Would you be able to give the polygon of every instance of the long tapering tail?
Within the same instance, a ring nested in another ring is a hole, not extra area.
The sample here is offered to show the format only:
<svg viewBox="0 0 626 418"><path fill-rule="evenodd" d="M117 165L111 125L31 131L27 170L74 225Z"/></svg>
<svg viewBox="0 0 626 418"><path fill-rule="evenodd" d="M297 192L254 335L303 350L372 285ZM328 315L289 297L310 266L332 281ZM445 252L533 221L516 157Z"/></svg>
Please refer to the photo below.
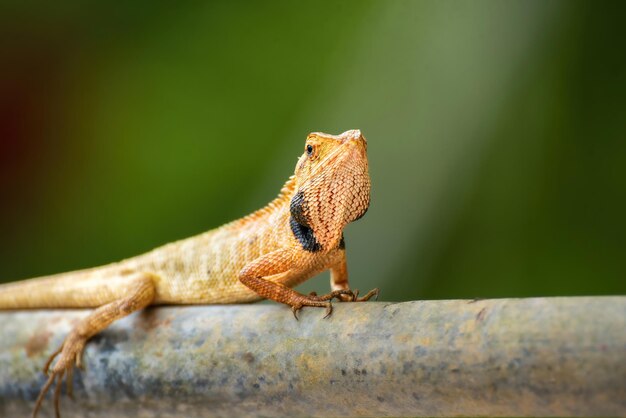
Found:
<svg viewBox="0 0 626 418"><path fill-rule="evenodd" d="M94 299L94 285L95 281L101 282L109 267L95 268L24 280L0 285L0 310L17 309L52 308L72 308L95 307L99 305Z"/></svg>

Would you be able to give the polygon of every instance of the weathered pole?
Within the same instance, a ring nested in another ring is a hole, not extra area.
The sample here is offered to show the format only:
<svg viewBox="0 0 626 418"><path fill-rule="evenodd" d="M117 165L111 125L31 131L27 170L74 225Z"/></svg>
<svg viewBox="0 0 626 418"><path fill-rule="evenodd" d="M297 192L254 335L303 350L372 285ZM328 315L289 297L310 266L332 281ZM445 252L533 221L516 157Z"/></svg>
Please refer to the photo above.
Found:
<svg viewBox="0 0 626 418"><path fill-rule="evenodd" d="M288 308L274 304L151 308L120 321L90 341L84 355L85 370L74 373L74 402L64 396L61 403L63 417L149 416L153 417L286 416L626 416L626 297L571 297L464 301L421 301L398 303L336 303L332 317L323 320L323 310L305 308L297 322ZM26 417L45 379L40 369L49 355L60 343L73 323L88 312L77 310L0 312L0 417ZM54 415L50 397L44 404L43 416Z"/></svg>

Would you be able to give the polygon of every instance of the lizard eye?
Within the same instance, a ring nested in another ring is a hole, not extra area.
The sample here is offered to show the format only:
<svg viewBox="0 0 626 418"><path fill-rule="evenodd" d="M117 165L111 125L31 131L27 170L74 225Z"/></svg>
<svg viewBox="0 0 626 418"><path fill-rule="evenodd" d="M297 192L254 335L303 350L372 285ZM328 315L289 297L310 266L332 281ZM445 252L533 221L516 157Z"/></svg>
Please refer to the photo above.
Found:
<svg viewBox="0 0 626 418"><path fill-rule="evenodd" d="M306 147L306 152L308 156L311 156L313 154L314 148L312 145L308 144Z"/></svg>

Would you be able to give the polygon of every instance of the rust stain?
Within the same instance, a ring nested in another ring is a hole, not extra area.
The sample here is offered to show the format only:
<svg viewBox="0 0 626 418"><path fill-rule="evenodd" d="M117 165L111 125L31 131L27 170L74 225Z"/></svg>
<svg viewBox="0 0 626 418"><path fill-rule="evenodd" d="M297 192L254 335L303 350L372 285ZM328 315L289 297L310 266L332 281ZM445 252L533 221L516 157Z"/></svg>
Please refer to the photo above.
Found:
<svg viewBox="0 0 626 418"><path fill-rule="evenodd" d="M422 337L424 338L419 338L417 339L417 343L422 346L431 346L433 341L432 340L431 338L427 337Z"/></svg>
<svg viewBox="0 0 626 418"><path fill-rule="evenodd" d="M476 321L479 322L483 321L484 318L486 313L486 307L485 307L481 309L476 316Z"/></svg>
<svg viewBox="0 0 626 418"><path fill-rule="evenodd" d="M246 363L251 364L255 361L255 359L254 355L250 352L247 352L242 355L243 359Z"/></svg>
<svg viewBox="0 0 626 418"><path fill-rule="evenodd" d="M50 324L56 324L60 322L64 319L62 316L55 316L50 319Z"/></svg>
<svg viewBox="0 0 626 418"><path fill-rule="evenodd" d="M171 318L159 319L154 309L144 309L141 314L141 321L138 321L140 327L145 331L149 331L158 327L166 327L170 326L172 321Z"/></svg>
<svg viewBox="0 0 626 418"><path fill-rule="evenodd" d="M44 351L47 346L52 333L44 330L44 331L35 334L26 342L25 347L26 356L29 358L33 357Z"/></svg>

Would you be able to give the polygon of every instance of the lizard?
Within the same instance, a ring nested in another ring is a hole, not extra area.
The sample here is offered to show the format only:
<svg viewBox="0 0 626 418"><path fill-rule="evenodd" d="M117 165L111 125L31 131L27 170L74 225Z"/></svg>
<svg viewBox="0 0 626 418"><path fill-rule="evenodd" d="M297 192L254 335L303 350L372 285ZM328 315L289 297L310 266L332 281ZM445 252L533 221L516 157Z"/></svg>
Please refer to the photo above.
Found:
<svg viewBox="0 0 626 418"><path fill-rule="evenodd" d="M349 130L337 136L313 131L307 136L303 153L297 162L294 174L287 180L277 197L264 207L244 217L207 232L162 246L144 254L100 267L31 279L0 285L0 309L75 308L96 308L73 327L59 348L51 354L42 370L48 377L35 402L32 417L36 417L48 390L54 385L54 405L56 417L60 417L60 397L62 382L66 379L68 396L72 396L72 379L74 367L83 368L82 356L87 341L117 320L150 305L177 304L222 304L252 302L263 298L289 305L297 321L299 310L306 306L325 308L325 319L332 313L332 299L344 302L363 302L379 294L377 287L360 298L358 291L349 287L343 230L346 225L361 218L369 208L371 187L367 154L367 141L359 130ZM323 295L298 293L292 287L326 270L330 270L331 293Z"/></svg>

